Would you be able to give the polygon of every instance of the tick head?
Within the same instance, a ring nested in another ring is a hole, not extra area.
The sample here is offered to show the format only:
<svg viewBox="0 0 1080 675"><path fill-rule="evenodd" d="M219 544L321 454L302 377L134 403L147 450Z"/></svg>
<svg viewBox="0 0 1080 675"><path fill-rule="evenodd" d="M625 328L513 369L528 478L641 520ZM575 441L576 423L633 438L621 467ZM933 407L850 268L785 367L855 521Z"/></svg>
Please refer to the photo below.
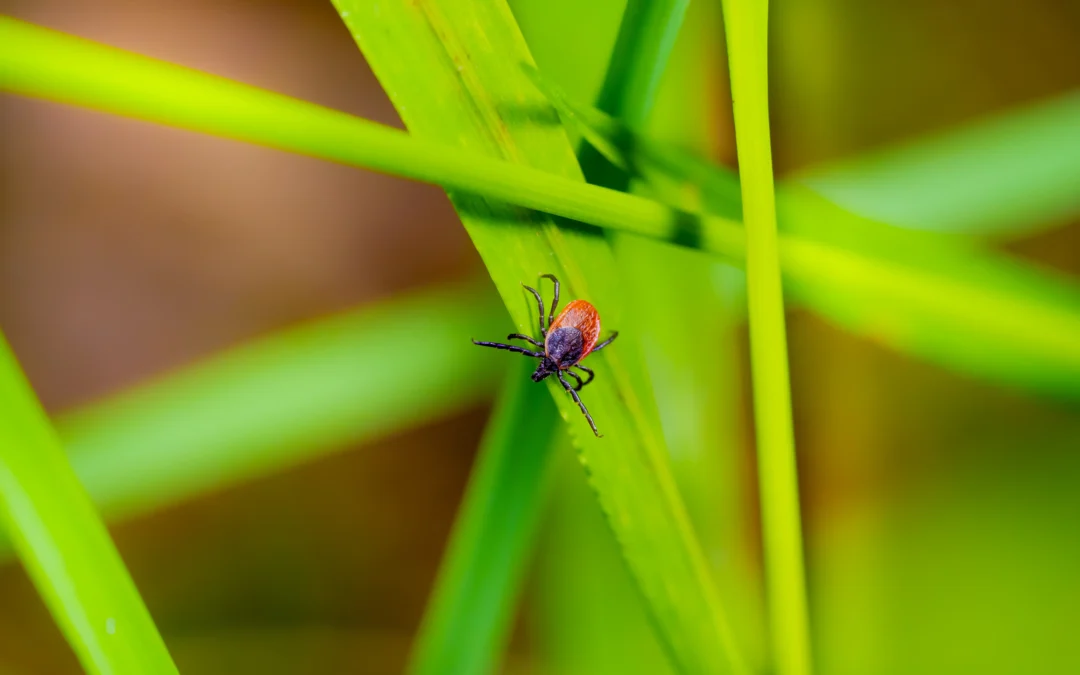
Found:
<svg viewBox="0 0 1080 675"><path fill-rule="evenodd" d="M555 372L558 368L557 364L552 359L545 357L540 362L536 370L531 377L534 382L539 382Z"/></svg>

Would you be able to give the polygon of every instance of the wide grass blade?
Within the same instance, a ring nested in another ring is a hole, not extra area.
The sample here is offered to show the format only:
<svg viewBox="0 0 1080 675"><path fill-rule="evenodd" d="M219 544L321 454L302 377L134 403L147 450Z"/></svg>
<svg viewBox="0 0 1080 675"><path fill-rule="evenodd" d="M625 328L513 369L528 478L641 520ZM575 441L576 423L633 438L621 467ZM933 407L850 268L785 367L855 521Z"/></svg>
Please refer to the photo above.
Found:
<svg viewBox="0 0 1080 675"><path fill-rule="evenodd" d="M746 242L740 225L730 219L681 213L650 200L573 181L548 172L412 137L405 133L294 99L8 19L0 19L0 89L86 106L256 143L458 189L612 229L629 231L711 252L741 266ZM1074 397L1080 395L1080 345L1071 337L1080 331L1080 295L1074 282L1008 261L976 259L979 274L958 276L950 260L958 260L955 246L939 256L934 246L921 246L926 258L913 266L911 256L897 259L886 245L871 251L854 251L801 236L780 235L780 254L789 289L799 294L806 288L831 302L817 309L866 336L1005 382ZM817 211L805 220L815 228L825 229L846 211L832 205L828 212ZM1007 280L994 282L993 267L1013 268ZM979 346L967 359L958 350L963 344ZM785 229L785 198L780 196L781 227ZM910 325L942 327L929 334Z"/></svg>
<svg viewBox="0 0 1080 675"><path fill-rule="evenodd" d="M565 445L555 453L553 475L555 486L545 522L543 545L538 552L536 592L532 594L534 612L529 623L540 661L538 672L562 675L666 675L679 672L664 652L616 543L608 534L608 527L594 496L580 477L580 467L568 458Z"/></svg>
<svg viewBox="0 0 1080 675"><path fill-rule="evenodd" d="M528 380L531 364L523 360L511 369L486 431L471 476L418 637L409 671L418 675L495 672L504 651L526 565L531 552L546 491L548 469L556 435L564 446L556 410L547 391Z"/></svg>
<svg viewBox="0 0 1080 675"><path fill-rule="evenodd" d="M456 144L476 154L488 154L531 165L578 182L582 177L562 128L537 123L530 114L545 103L519 67L531 59L508 8L503 3L458 1L435 5L341 0L335 3L413 136ZM584 397L606 438L593 437L576 406L554 382L549 387L569 428L606 514L672 658L686 672L729 672L737 661L705 563L671 477L657 416L634 334L589 360L599 375ZM514 319L514 328L521 332L536 332L536 304L519 286L551 271L563 280L564 298L585 297L602 309L605 325L618 329L629 308L609 246L599 234L576 227L560 227L553 219L452 190L450 195Z"/></svg>
<svg viewBox="0 0 1080 675"><path fill-rule="evenodd" d="M178 672L105 527L67 461L59 441L5 341L0 338L0 525L11 539L26 570L81 663L88 673L174 673Z"/></svg>
<svg viewBox="0 0 1080 675"><path fill-rule="evenodd" d="M647 310L632 314L634 332L642 336L676 480L723 597L739 647L755 663L761 663L758 614L753 606L757 575L747 574L745 499L742 476L734 331L741 319L743 286L734 295L725 281L739 273L695 252L636 236L611 233L611 239L636 305ZM716 121L719 98L710 91L723 76L716 26L721 18L719 2L684 3L679 0L632 0L626 4L597 105L630 127L651 128L668 142L703 152ZM622 574L600 571L613 560L603 542L585 544L596 537L589 518L573 517L580 505L564 498L553 507L555 542L563 545L544 556L555 580L574 567L597 567L588 577L607 576L606 584L558 585L543 593L548 611L561 613L545 619L559 671L658 673L654 645L638 636L647 628L631 594L620 593ZM579 21L577 8L523 26L542 70L564 88L580 91L590 69L603 66L602 59L577 59L569 65L554 56L556 52L591 53L590 45L569 41L562 27ZM595 134L577 154L586 177L592 184L649 195L688 211L701 211L701 199L712 197L673 181L638 182L635 167L611 162L595 149ZM572 493L572 485L559 492Z"/></svg>
<svg viewBox="0 0 1080 675"><path fill-rule="evenodd" d="M1080 92L1072 92L908 143L802 172L797 179L836 204L871 219L907 227L945 232L1017 237L1067 222L1080 212Z"/></svg>
<svg viewBox="0 0 1080 675"><path fill-rule="evenodd" d="M544 463L529 461L554 413L542 416L542 407L551 407L551 401L522 374L507 383L508 398L529 395L534 402L523 405L499 405L490 423L491 429L477 462L418 641L413 672L490 672L495 667L526 558L523 550L534 533L536 509L544 494L538 487L548 467L549 448L543 448ZM554 612L561 597L563 609L555 620L559 671L597 672L596 664L621 672L657 673L664 665L628 576L609 573L610 564L622 569L616 546L606 540L603 518L582 517L581 510L596 511L596 505L567 497L582 492L580 471L560 471L555 520L578 534L571 551L558 546L558 570L572 569L572 575L558 572L540 593ZM670 328L659 341L668 348L660 359L649 359L653 383L660 376L679 382L680 392L660 401L662 418L672 418L676 447L672 448L679 485L702 488L712 474L698 458L701 453L718 453L714 435L698 433L724 426L722 410L711 390L726 386L723 377L730 369L712 366L722 357L711 352L690 360L672 336L677 327L652 313L652 321L637 321L638 328ZM673 312L681 311L668 292L661 303L649 301L638 292L659 287L669 291L675 276L686 287L686 264L693 254L641 240L620 242L622 247L635 244L648 251L652 283L636 283L638 301ZM582 21L580 5L568 14L555 12L548 1L534 7L516 1L513 12L520 22L523 14L558 26L558 37L543 34L536 25L526 25L532 50L543 49L547 38L559 52L569 48L564 29L570 21ZM698 510L691 510L691 518L712 524L717 513L704 505L718 499L733 500L738 490L723 490L723 497L710 490L695 489ZM575 44L572 49L578 57L568 78L590 78L581 54L597 51L597 44ZM717 325L724 311L705 311L706 303L699 303L696 314L708 327ZM679 297L686 303L713 292L712 284L706 283ZM679 274L663 274L658 261L677 258ZM628 8L623 27L631 17L638 26L652 12L631 13ZM689 329L695 340L711 340L714 331ZM699 528L699 535L710 541L716 532ZM632 646L625 643L631 632L641 636ZM510 461L505 456L525 454L526 461ZM672 432L665 423L664 433L672 441ZM595 575L583 568L598 565ZM595 621L581 622L582 616L591 616ZM573 583L575 575L589 580ZM625 607L616 611L611 602ZM532 477L522 469L538 472ZM699 267L708 260L698 257Z"/></svg>
<svg viewBox="0 0 1080 675"><path fill-rule="evenodd" d="M78 410L60 415L56 424L75 473L104 517L115 519L141 514L320 457L353 443L363 442L439 417L448 416L480 401L494 387L498 371L462 337L476 330L498 330L506 315L492 294L474 286L420 291L274 334Z"/></svg>
<svg viewBox="0 0 1080 675"><path fill-rule="evenodd" d="M767 51L768 0L723 0L742 196L743 214L747 232L746 257L751 364L767 596L773 661L779 675L806 675L812 671L802 536L783 297L777 230L769 122Z"/></svg>

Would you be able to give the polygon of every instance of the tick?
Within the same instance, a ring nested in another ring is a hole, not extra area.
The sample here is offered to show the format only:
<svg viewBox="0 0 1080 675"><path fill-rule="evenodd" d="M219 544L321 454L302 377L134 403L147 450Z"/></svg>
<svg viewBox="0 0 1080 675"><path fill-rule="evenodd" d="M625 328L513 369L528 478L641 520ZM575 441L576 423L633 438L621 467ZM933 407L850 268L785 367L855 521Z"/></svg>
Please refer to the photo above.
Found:
<svg viewBox="0 0 1080 675"><path fill-rule="evenodd" d="M524 340L544 351L535 351L514 345L472 340L475 345L507 350L540 359L540 363L532 376L533 382L539 382L554 374L578 405L596 436L602 438L591 416L577 393L594 379L595 374L591 369L579 364L585 357L606 347L619 335L615 332L606 340L596 345L601 327L599 313L592 304L584 300L572 300L556 318L555 313L559 301L560 283L553 274L544 274L540 278L549 278L554 284L554 295L548 315L546 327L544 321L544 302L540 293L534 288L522 284L536 299L538 305L540 330L543 340L539 341L528 335L513 333L507 336L508 340ZM583 371L587 377L584 381L571 367ZM571 386L565 376L571 376L576 382L576 386Z"/></svg>

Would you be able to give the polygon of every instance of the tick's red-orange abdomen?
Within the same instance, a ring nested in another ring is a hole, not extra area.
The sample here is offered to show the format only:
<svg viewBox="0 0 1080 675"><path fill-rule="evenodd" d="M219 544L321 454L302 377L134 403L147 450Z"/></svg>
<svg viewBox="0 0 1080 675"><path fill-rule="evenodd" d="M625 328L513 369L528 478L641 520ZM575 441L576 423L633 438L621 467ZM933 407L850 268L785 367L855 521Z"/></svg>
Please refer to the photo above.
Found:
<svg viewBox="0 0 1080 675"><path fill-rule="evenodd" d="M563 327L572 327L581 332L583 340L583 349L582 354L578 361L582 360L591 352L597 341L601 328L600 318L597 310L592 304L584 300L575 300L568 303L549 328L549 333Z"/></svg>

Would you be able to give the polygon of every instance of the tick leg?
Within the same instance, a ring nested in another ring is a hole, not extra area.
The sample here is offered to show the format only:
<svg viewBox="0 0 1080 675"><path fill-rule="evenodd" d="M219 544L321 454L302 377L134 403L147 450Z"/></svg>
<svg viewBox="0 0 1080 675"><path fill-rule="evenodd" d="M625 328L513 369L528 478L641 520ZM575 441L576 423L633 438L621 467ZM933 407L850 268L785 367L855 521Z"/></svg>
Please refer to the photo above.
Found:
<svg viewBox="0 0 1080 675"><path fill-rule="evenodd" d="M579 376L572 371L568 370L564 373L570 376L576 380L577 384L574 391L580 391L584 384Z"/></svg>
<svg viewBox="0 0 1080 675"><path fill-rule="evenodd" d="M591 350L590 353L594 353L602 349L607 346L611 343L618 337L619 333L616 331L606 340Z"/></svg>
<svg viewBox="0 0 1080 675"><path fill-rule="evenodd" d="M533 357L542 358L546 355L542 353L535 352L518 346L500 343L491 342L487 342L472 340L473 343L477 345L510 351L512 352L524 354Z"/></svg>
<svg viewBox="0 0 1080 675"><path fill-rule="evenodd" d="M543 348L544 344L527 335L514 333L507 336L508 340L516 339L520 339L525 340L529 342L535 346Z"/></svg>
<svg viewBox="0 0 1080 675"><path fill-rule="evenodd" d="M598 431L596 426L592 418L587 409L581 400L578 394L564 378L563 371L557 371L557 377L567 391L573 398L586 418L594 433L598 438L603 436Z"/></svg>
<svg viewBox="0 0 1080 675"><path fill-rule="evenodd" d="M546 338L547 333L544 321L544 305L541 294L534 288L521 284L524 288L533 294L537 302L539 313L539 323L542 336Z"/></svg>
<svg viewBox="0 0 1080 675"><path fill-rule="evenodd" d="M553 281L554 285L554 295L549 314L547 326L549 329L553 321L556 309L559 301L560 291L560 281L552 274L544 274L539 278L547 278Z"/></svg>
<svg viewBox="0 0 1080 675"><path fill-rule="evenodd" d="M578 365L571 366L577 368L587 373L588 378L583 382L581 386L582 388L591 382L594 378L595 374L590 368ZM580 391L580 387L578 390Z"/></svg>

